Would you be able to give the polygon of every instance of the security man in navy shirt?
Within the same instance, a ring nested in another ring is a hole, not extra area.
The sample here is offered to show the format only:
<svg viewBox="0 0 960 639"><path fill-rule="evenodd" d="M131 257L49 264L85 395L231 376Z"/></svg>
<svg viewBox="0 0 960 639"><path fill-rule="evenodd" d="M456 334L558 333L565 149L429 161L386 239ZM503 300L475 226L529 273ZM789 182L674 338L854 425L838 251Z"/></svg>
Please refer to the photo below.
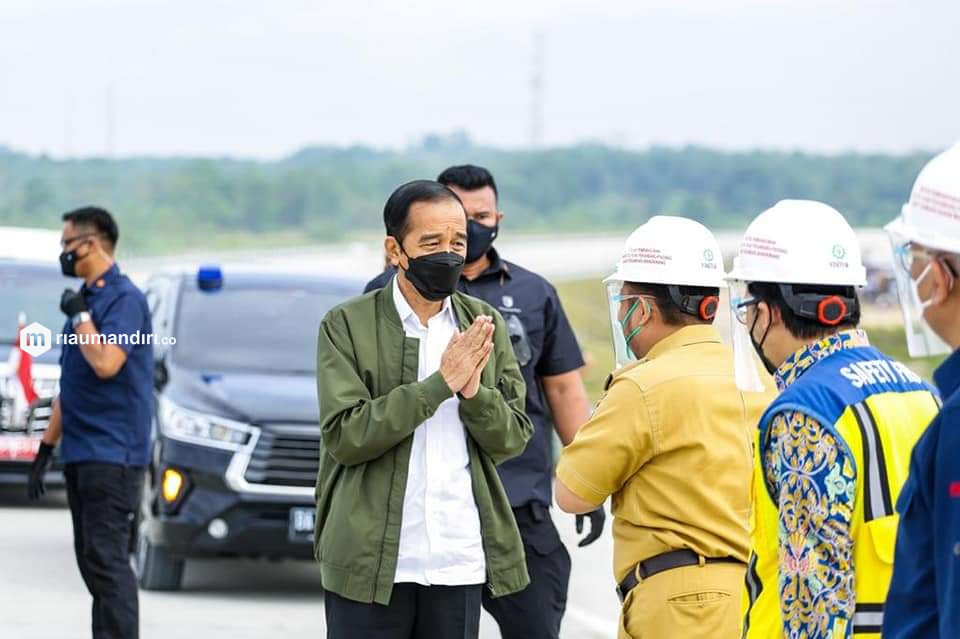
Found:
<svg viewBox="0 0 960 639"><path fill-rule="evenodd" d="M119 270L112 256L118 239L118 227L110 214L101 208L87 207L64 214L60 261L63 275L85 280L79 291L65 289L59 305L67 317L62 338L60 391L32 469L28 489L32 499L44 493L43 478L53 449L59 441L73 526L75 555L83 580L92 597L92 634L95 639L136 639L139 630L137 584L128 558L133 524L140 501L151 436L153 375L152 325L144 295Z"/></svg>
<svg viewBox="0 0 960 639"><path fill-rule="evenodd" d="M578 369L585 365L580 350L555 290L543 277L502 259L492 247L503 213L498 210L498 191L492 175L485 168L469 165L449 167L436 180L450 188L461 198L468 217L468 244L466 262L458 287L460 291L488 302L502 313L527 386L526 411L536 429L523 454L504 463L498 469L523 538L531 584L519 594L493 599L484 591L483 607L497 620L503 639L557 639L566 603L571 561L551 518L553 458L551 441L554 428L563 444L567 445L590 414L589 402ZM589 518L592 528L579 545L584 546L599 538L605 521L603 508L577 518L577 531L582 533L584 520ZM394 274L390 268L367 284L365 292L385 286Z"/></svg>
<svg viewBox="0 0 960 639"><path fill-rule="evenodd" d="M896 506L900 516L892 578L883 612L883 638L888 639L952 639L960 637L960 454L960 143L932 159L919 174L908 203L903 206L901 215L886 227L895 245L895 269L901 306L904 312L908 348L912 357L952 353L934 373L934 379L943 399L943 407L913 448L908 479L903 486Z"/></svg>

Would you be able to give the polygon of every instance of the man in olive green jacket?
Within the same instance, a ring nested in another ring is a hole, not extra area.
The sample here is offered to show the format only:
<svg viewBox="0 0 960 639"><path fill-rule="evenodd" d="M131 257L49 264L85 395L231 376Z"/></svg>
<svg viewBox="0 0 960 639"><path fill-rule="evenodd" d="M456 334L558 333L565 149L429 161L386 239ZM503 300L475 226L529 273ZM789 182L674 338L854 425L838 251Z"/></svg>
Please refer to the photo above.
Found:
<svg viewBox="0 0 960 639"><path fill-rule="evenodd" d="M322 442L316 491L317 515L315 550L326 592L327 639L436 639L477 637L482 584L495 596L516 593L529 583L521 540L495 465L522 452L533 428L523 411L525 387L502 317L486 303L455 291L466 248L466 218L457 196L436 182L416 181L399 187L385 205L386 252L399 271L390 285L332 308L320 325L318 349L318 381Z"/></svg>

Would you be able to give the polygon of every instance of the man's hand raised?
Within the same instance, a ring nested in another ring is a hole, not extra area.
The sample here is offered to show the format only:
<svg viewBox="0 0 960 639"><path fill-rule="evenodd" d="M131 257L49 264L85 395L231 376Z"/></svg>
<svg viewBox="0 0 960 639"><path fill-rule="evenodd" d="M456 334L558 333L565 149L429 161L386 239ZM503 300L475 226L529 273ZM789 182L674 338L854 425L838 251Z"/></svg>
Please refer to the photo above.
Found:
<svg viewBox="0 0 960 639"><path fill-rule="evenodd" d="M478 392L482 373L489 359L493 349L493 343L491 338L484 346L484 354L470 378L460 393L463 398L469 399L475 396Z"/></svg>
<svg viewBox="0 0 960 639"><path fill-rule="evenodd" d="M476 318L472 324L465 332L455 334L451 339L441 358L440 373L447 384L454 393L461 392L475 374L480 363L485 361L492 349L493 323L491 317L481 315ZM475 388L472 393L477 393Z"/></svg>

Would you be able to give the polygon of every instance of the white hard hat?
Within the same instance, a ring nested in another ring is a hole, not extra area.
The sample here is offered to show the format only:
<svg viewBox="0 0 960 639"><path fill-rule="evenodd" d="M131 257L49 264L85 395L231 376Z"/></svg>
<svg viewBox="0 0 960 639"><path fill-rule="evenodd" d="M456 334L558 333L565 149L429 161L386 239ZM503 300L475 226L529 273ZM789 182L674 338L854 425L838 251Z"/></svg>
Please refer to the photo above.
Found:
<svg viewBox="0 0 960 639"><path fill-rule="evenodd" d="M745 282L761 282L843 286L866 286L866 275L858 240L852 228L837 210L824 203L806 200L783 200L757 216L749 226L741 242L739 250L727 279Z"/></svg>
<svg viewBox="0 0 960 639"><path fill-rule="evenodd" d="M900 215L885 227L887 231L905 240L931 249L960 254L960 141L952 147L930 160L920 172L913 187L908 204L904 204Z"/></svg>
<svg viewBox="0 0 960 639"><path fill-rule="evenodd" d="M628 237L615 272L605 279L604 283L621 282L712 287L725 287L722 258L718 242L709 229L694 220L672 216L654 216L638 228Z"/></svg>
<svg viewBox="0 0 960 639"><path fill-rule="evenodd" d="M908 351L913 358L942 355L951 352L951 348L926 320L924 314L926 304L920 297L917 286L923 275L917 276L899 257L911 254L910 244L915 244L929 250L960 254L960 142L951 148L930 160L920 172L913 187L908 203L904 204L900 215L885 227L891 241L895 255L894 270L900 304L903 314Z"/></svg>

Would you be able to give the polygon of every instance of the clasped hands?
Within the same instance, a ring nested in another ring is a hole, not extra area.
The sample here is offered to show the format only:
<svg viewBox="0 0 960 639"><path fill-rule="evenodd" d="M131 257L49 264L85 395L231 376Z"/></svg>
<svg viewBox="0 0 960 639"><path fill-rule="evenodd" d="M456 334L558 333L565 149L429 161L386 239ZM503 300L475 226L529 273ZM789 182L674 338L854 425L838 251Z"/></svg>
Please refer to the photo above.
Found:
<svg viewBox="0 0 960 639"><path fill-rule="evenodd" d="M481 374L493 350L493 340L494 326L492 318L486 315L481 315L476 317L470 327L462 333L458 330L450 340L441 358L440 373L452 392L459 393L462 398L469 399L475 396L479 389Z"/></svg>

